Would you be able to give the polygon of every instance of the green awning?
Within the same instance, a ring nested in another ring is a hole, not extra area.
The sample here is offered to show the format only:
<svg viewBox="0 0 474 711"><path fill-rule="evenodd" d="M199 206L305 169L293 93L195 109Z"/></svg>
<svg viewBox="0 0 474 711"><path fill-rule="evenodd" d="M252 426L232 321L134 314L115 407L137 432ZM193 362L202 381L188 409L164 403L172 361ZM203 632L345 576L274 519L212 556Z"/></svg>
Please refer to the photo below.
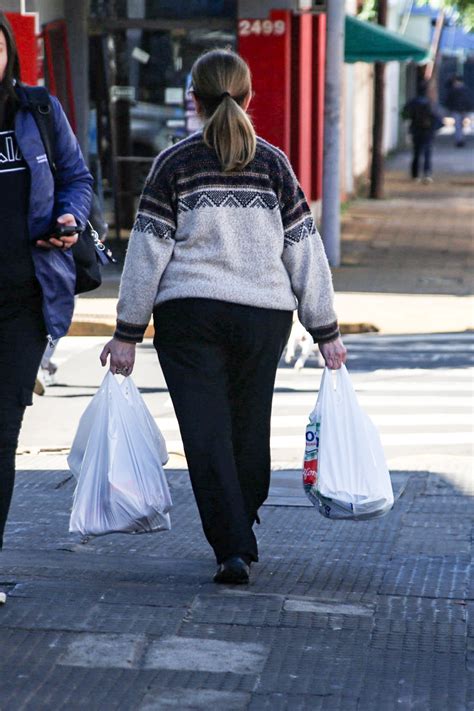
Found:
<svg viewBox="0 0 474 711"><path fill-rule="evenodd" d="M401 61L413 60L421 62L428 58L428 50L419 45L407 40L401 35L376 24L363 21L351 16L345 16L345 63L365 62L367 63L378 62Z"/></svg>

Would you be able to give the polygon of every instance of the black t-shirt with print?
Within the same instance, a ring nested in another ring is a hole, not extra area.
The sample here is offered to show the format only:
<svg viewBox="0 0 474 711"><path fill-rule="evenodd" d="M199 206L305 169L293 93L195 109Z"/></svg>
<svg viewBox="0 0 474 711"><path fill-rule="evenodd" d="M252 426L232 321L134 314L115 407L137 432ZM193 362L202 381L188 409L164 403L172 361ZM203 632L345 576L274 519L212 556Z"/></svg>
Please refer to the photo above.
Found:
<svg viewBox="0 0 474 711"><path fill-rule="evenodd" d="M30 176L28 167L20 152L13 129L0 131L0 295L4 300L6 296L20 296L37 293L39 286L35 276L27 221L30 185Z"/></svg>

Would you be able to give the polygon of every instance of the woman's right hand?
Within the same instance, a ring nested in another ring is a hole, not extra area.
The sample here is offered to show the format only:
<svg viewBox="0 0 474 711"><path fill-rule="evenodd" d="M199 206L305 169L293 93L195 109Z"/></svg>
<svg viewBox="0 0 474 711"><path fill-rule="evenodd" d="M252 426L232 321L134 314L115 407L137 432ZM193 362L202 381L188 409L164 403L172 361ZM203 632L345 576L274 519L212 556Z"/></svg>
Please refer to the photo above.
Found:
<svg viewBox="0 0 474 711"><path fill-rule="evenodd" d="M77 233L71 236L56 237L51 237L47 240L36 240L36 246L46 250L58 249L64 251L71 249L78 241L78 235ZM67 226L75 226L77 225L75 217L71 213L66 213L57 218L57 223Z"/></svg>
<svg viewBox="0 0 474 711"><path fill-rule="evenodd" d="M100 355L100 359L102 366L106 366L110 354L110 369L112 373L127 376L131 375L134 365L136 344L122 341L112 338L104 347Z"/></svg>
<svg viewBox="0 0 474 711"><path fill-rule="evenodd" d="M319 349L327 367L335 370L340 368L346 362L347 356L347 352L341 338L339 337L336 339L326 343L319 343Z"/></svg>

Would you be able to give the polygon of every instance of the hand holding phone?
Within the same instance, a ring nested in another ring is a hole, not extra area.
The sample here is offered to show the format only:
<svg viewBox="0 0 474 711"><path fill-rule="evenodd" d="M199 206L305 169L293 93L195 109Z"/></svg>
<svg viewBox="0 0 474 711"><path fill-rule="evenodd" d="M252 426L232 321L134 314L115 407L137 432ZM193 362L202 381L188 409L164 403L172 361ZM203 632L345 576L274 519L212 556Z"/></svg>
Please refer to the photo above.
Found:
<svg viewBox="0 0 474 711"><path fill-rule="evenodd" d="M60 223L56 223L51 234L44 239L48 240L52 238L58 239L62 237L68 236L72 236L76 234L80 234L84 231L84 227L80 225L68 225Z"/></svg>
<svg viewBox="0 0 474 711"><path fill-rule="evenodd" d="M49 250L58 249L66 251L72 247L77 242L79 234L84 231L84 227L76 224L76 220L73 214L67 213L58 217L55 225L49 230L47 234L37 239L36 246L40 248Z"/></svg>

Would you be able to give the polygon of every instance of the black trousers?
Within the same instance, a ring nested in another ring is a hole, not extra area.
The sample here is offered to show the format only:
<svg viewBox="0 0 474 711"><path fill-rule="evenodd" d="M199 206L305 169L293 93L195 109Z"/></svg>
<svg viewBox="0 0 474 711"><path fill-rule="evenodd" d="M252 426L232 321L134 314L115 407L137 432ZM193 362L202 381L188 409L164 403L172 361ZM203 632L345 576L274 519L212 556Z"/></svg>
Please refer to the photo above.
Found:
<svg viewBox="0 0 474 711"><path fill-rule="evenodd" d="M15 454L25 407L32 404L32 393L41 359L46 346L46 334L41 307L41 295L17 299L11 296L0 296L0 480L0 549L3 543L3 535L13 491L15 474Z"/></svg>
<svg viewBox="0 0 474 711"><path fill-rule="evenodd" d="M258 561L257 543L252 527L258 516L257 511L267 497L270 481L270 424L272 399L277 366L291 329L292 312L263 309L207 299L178 299L160 305L154 310L155 333L154 341L179 424L193 488L205 535L213 549L218 563L233 555L239 555L250 561Z"/></svg>
<svg viewBox="0 0 474 711"><path fill-rule="evenodd" d="M411 173L413 178L417 178L419 174L419 166L421 158L423 158L423 173L425 177L431 176L432 170L432 158L433 138L432 134L415 134L412 136L413 144L413 156L411 168Z"/></svg>

